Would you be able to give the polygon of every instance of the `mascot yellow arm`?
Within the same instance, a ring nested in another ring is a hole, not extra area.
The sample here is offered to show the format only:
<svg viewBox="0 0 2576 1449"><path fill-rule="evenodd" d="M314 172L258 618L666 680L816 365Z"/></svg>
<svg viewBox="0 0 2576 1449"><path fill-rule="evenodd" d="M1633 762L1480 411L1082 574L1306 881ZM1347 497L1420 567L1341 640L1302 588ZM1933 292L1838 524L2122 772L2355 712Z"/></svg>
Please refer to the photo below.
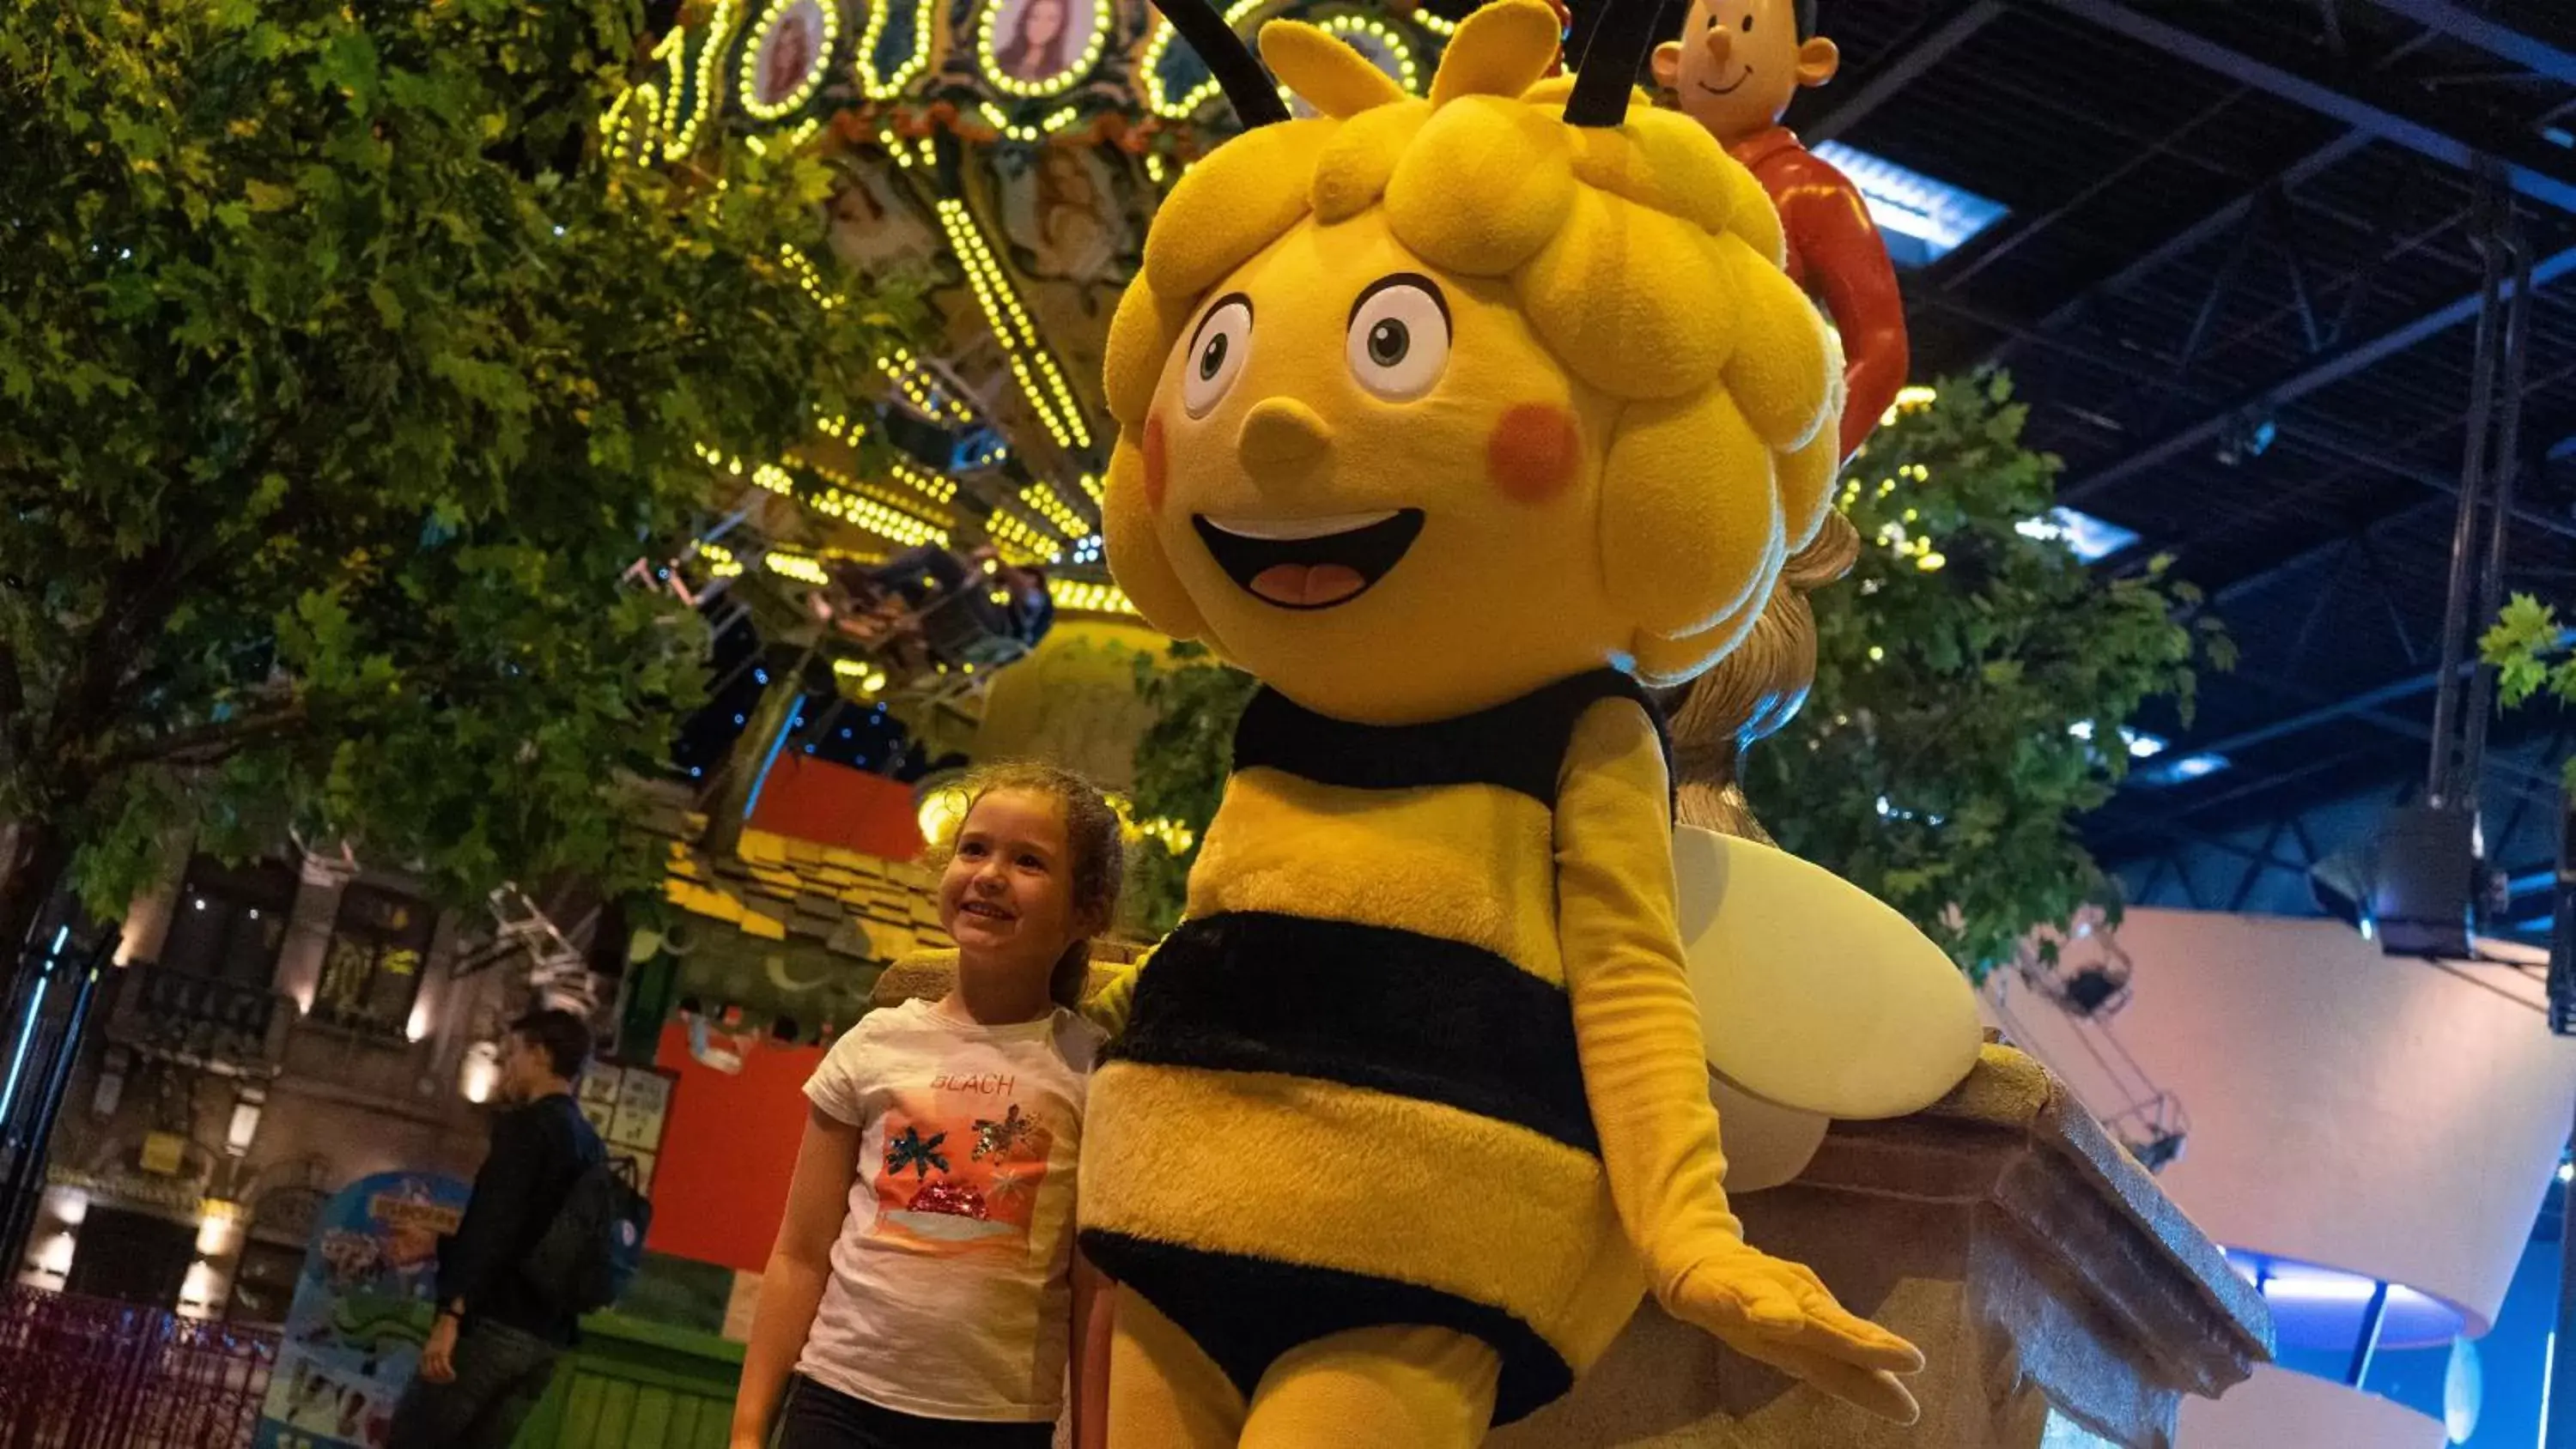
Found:
<svg viewBox="0 0 2576 1449"><path fill-rule="evenodd" d="M1724 1160L1708 1087L1699 1014L1681 960L1670 844L1668 776L1657 735L1642 709L1627 700L1608 700L1586 713L1569 748L1559 795L1556 848L1561 942L1581 1064L1617 1212L1646 1266L1650 1287L1668 1311L1715 1334L1731 1346L1875 1413L1910 1423L1916 1406L1894 1374L1920 1370L1921 1355L1902 1339L1844 1310L1809 1270L1748 1248L1723 1191Z"/></svg>

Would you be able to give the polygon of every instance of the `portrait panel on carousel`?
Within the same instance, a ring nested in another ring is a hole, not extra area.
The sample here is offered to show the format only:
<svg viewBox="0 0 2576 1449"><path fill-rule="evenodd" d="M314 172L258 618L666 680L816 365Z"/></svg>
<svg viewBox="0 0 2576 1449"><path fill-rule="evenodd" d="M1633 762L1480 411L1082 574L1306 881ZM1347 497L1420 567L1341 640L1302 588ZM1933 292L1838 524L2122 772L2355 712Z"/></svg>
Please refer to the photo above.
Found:
<svg viewBox="0 0 2576 1449"><path fill-rule="evenodd" d="M776 0L758 13L743 48L739 92L744 110L759 119L779 119L807 103L828 76L841 25L835 0Z"/></svg>
<svg viewBox="0 0 2576 1449"><path fill-rule="evenodd" d="M1134 270L1139 238L1119 159L1093 145L1049 144L997 156L994 165L1002 225L1020 269L1032 278L1108 288L1123 286ZM1100 305L1114 303L1114 295L1103 293Z"/></svg>
<svg viewBox="0 0 2576 1449"><path fill-rule="evenodd" d="M980 28L980 57L990 80L1003 91L1036 95L1051 94L1072 88L1097 61L1104 45L1108 6L1099 0L991 0Z"/></svg>
<svg viewBox="0 0 2576 1449"><path fill-rule="evenodd" d="M940 275L937 260L944 248L937 233L880 157L844 164L826 206L827 244L836 259L872 281L904 280L929 281Z"/></svg>

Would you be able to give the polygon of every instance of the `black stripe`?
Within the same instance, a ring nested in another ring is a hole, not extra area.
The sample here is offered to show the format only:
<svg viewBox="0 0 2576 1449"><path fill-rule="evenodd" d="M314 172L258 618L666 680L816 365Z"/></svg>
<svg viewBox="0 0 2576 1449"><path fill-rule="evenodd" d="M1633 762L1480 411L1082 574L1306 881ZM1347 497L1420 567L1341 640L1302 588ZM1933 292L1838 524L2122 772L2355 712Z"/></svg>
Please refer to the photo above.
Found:
<svg viewBox="0 0 2576 1449"><path fill-rule="evenodd" d="M1537 1332L1511 1313L1438 1290L1336 1270L1188 1248L1099 1229L1084 1229L1079 1237L1084 1254L1110 1278L1135 1291L1190 1336L1249 1401L1272 1363L1293 1348L1333 1334L1361 1328L1418 1325L1451 1329L1492 1345L1502 1361L1493 1425L1513 1423L1566 1393L1574 1380L1570 1366Z"/></svg>
<svg viewBox="0 0 2576 1449"><path fill-rule="evenodd" d="M1670 741L1662 714L1642 688L1626 673L1605 669L1571 677L1494 708L1452 719L1402 727L1355 724L1310 712L1267 687L1257 694L1241 718L1235 741L1235 769L1266 766L1321 784L1363 789L1386 789L1483 783L1511 789L1553 808L1567 745L1583 711L1604 698L1629 698L1652 719L1670 765Z"/></svg>
<svg viewBox="0 0 2576 1449"><path fill-rule="evenodd" d="M1140 1062L1231 1071L1284 1073L1432 1101L1521 1126L1597 1156L1600 1149L1583 1082L1567 992L1478 947L1407 931L1268 913L1236 912L1185 922L1160 947L1142 972L1117 1056Z"/></svg>

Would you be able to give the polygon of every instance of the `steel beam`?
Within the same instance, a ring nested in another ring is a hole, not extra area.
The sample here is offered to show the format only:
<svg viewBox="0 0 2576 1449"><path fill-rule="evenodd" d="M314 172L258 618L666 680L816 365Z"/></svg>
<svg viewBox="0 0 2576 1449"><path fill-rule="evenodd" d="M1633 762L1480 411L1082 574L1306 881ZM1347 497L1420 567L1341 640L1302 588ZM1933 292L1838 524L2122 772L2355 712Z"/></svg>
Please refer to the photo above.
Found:
<svg viewBox="0 0 2576 1449"><path fill-rule="evenodd" d="M2186 742L2176 746L2190 753L2226 754L2303 733L2319 726L2352 717L2376 714L2380 707L2419 695L2440 685L2442 672L2437 669L2416 674L2316 707L2284 719L2215 740ZM2559 648L2576 644L2576 628L2561 631ZM2546 773L2515 766L2498 772L2538 777ZM2473 660L2460 666L2464 674L2476 666Z"/></svg>
<svg viewBox="0 0 2576 1449"><path fill-rule="evenodd" d="M2374 337L2319 358L2231 405L2061 489L2061 501L2077 507L2116 485L2214 441L2232 420L2250 411L2268 411L2337 383L2475 318L2482 304L2481 294L2473 292ZM2542 257L2532 270L2532 289L2541 291L2576 269L2576 247Z"/></svg>
<svg viewBox="0 0 2576 1449"><path fill-rule="evenodd" d="M2279 437L2306 450L2357 468L2365 468L2410 481L2444 497L2456 498L2459 488L2458 478L2433 467L2408 461L2401 453L2424 440L2419 437L2391 443L2351 436L2329 425L2308 421L2279 421ZM2161 390L2193 396L2179 379L2140 378L2141 357L2113 358L2085 341L2048 335L2049 320L2026 325L1943 292L1917 293L1913 300L2006 335L2009 345L2024 344L2043 348L2123 377L2135 378ZM2527 507L2515 507L2513 519L2536 529L2576 540L2576 517L2563 517ZM2231 586L2219 597L2242 596L2246 583L2258 583L2309 561L2304 553ZM2061 501L2073 502L2073 484L2061 490ZM2411 506L2369 526L2413 513ZM2323 546L2327 550L2341 545L2340 538Z"/></svg>
<svg viewBox="0 0 2576 1449"><path fill-rule="evenodd" d="M2569 84L2576 84L2576 54L2565 51L2450 0L2366 0L2370 3L2534 73Z"/></svg>
<svg viewBox="0 0 2576 1449"><path fill-rule="evenodd" d="M2324 82L2243 53L2205 35L2130 8L2118 0L2040 0L2047 6L2351 126L2466 172L2472 168L2483 152L2469 141L2426 122L2400 114ZM2513 191L2566 211L2576 212L2576 182L2521 161L2504 160L2506 178Z"/></svg>
<svg viewBox="0 0 2576 1449"><path fill-rule="evenodd" d="M1946 17L1916 28L1889 48L1892 60L1874 70L1815 119L1799 127L1800 136L1809 143L1839 138L1939 63L2007 10L2006 0L1975 0L1955 7Z"/></svg>
<svg viewBox="0 0 2576 1449"><path fill-rule="evenodd" d="M2160 269L2229 233L2268 195L2293 190L2375 143L2371 135L2357 130L2347 132L2298 160L2259 187L2241 194L2143 253L2047 314L2038 324L2039 330L2052 331L2072 321L2099 297L2121 295Z"/></svg>

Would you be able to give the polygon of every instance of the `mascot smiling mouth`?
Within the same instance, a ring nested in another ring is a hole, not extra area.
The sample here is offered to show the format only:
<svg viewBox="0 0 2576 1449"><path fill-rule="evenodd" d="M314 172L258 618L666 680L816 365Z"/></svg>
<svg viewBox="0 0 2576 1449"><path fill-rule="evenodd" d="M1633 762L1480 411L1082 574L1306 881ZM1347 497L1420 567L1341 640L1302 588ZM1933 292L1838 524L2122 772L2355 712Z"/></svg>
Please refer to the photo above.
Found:
<svg viewBox="0 0 2576 1449"><path fill-rule="evenodd" d="M1273 606L1302 611L1331 608L1359 597L1386 575L1407 552L1420 533L1426 516L1419 508L1296 520L1215 519L1195 514L1192 523L1219 567L1243 589Z"/></svg>

